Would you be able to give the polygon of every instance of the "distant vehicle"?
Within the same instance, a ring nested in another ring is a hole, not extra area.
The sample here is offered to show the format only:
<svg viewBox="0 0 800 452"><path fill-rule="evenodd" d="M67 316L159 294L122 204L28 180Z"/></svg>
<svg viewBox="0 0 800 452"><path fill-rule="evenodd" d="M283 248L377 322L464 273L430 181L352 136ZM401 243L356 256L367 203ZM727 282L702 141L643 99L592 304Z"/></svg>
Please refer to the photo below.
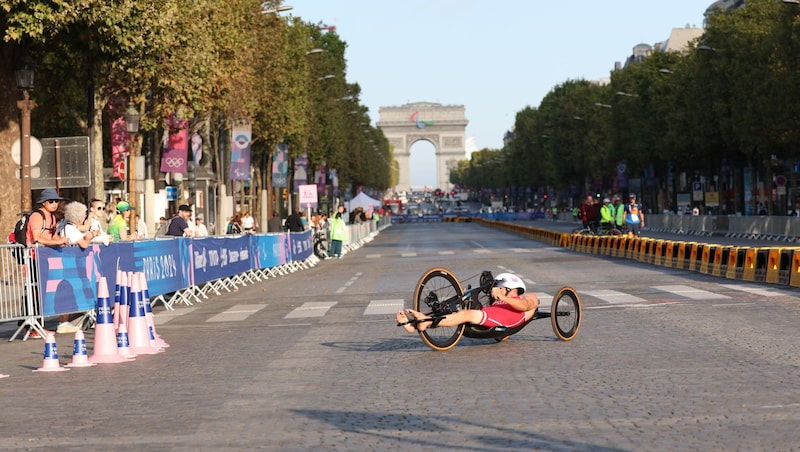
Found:
<svg viewBox="0 0 800 452"><path fill-rule="evenodd" d="M400 200L386 200L384 203L386 209L390 210L394 214L403 214L403 202Z"/></svg>

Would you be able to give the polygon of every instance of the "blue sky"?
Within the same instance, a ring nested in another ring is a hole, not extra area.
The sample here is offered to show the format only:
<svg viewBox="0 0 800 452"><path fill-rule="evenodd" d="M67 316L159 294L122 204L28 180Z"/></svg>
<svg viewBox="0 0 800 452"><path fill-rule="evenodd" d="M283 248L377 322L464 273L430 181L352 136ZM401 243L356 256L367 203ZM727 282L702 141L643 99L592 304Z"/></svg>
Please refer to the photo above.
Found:
<svg viewBox="0 0 800 452"><path fill-rule="evenodd" d="M713 1L677 0L662 2L643 0L495 0L491 2L467 0L285 0L294 9L286 13L310 22L337 26L336 31L347 44L347 81L362 86L361 103L369 108L373 125L379 120L379 107L401 105L412 102L433 102L449 105L464 105L468 122L466 137L474 137L476 149L501 149L503 134L513 126L516 113L527 106L538 106L543 98L554 86L571 79L594 80L608 76L616 61L624 62L634 46L640 43L653 44L667 39L672 28L703 25L703 12ZM411 185L435 185L433 145L419 142L411 148Z"/></svg>

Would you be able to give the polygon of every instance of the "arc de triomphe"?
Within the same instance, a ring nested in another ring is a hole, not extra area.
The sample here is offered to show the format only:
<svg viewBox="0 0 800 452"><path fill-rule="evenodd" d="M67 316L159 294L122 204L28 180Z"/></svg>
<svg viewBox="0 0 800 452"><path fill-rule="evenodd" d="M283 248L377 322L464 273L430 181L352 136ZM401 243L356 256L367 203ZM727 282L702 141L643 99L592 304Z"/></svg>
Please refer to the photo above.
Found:
<svg viewBox="0 0 800 452"><path fill-rule="evenodd" d="M468 122L465 116L465 107L458 105L443 105L436 103L418 102L395 107L380 107L379 112L379 121L377 125L383 132L394 149L394 157L399 165L399 180L395 188L398 192L411 190L410 179L410 150L413 144L420 140L426 140L434 145L436 158L436 188L450 190L452 185L449 181L450 170L456 167L458 161L466 159L465 140L465 132Z"/></svg>

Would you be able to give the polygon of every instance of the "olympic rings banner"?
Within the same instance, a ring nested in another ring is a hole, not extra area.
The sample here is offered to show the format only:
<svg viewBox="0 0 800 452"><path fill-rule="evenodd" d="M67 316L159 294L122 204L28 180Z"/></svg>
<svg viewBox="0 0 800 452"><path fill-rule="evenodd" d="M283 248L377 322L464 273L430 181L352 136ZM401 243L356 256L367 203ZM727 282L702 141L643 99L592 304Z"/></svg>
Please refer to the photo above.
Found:
<svg viewBox="0 0 800 452"><path fill-rule="evenodd" d="M187 163L187 156L189 147L188 140L188 120L179 120L172 117L168 119L168 128L169 132L162 155L161 162L160 171L167 173L186 173Z"/></svg>
<svg viewBox="0 0 800 452"><path fill-rule="evenodd" d="M62 248L38 247L36 263L38 267L43 317L91 310L96 307L98 281L101 276L106 277L110 292L114 292L119 272L144 272L151 298L217 279L229 277L251 270L270 268L310 257L313 251L311 230L300 233L258 234L230 237L223 236L203 238L173 238L114 243L108 246L94 244L85 249L75 246Z"/></svg>

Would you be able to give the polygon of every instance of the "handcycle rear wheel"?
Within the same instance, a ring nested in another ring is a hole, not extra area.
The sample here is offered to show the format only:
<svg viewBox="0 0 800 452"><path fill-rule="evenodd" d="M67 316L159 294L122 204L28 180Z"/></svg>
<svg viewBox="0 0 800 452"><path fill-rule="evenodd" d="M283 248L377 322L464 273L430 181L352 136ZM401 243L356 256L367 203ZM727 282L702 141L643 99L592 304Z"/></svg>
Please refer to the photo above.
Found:
<svg viewBox="0 0 800 452"><path fill-rule="evenodd" d="M434 268L427 271L420 279L414 292L413 309L427 315L435 313L432 304L446 300L460 299L463 295L463 290L458 280L449 270L442 268ZM463 335L465 324L452 327L445 327L429 328L419 333L424 343L437 351L446 351L455 346Z"/></svg>
<svg viewBox="0 0 800 452"><path fill-rule="evenodd" d="M577 334L581 324L582 309L580 300L575 290L569 287L563 287L558 292L554 298L551 306L551 321L554 332L558 338L564 341L571 341Z"/></svg>

